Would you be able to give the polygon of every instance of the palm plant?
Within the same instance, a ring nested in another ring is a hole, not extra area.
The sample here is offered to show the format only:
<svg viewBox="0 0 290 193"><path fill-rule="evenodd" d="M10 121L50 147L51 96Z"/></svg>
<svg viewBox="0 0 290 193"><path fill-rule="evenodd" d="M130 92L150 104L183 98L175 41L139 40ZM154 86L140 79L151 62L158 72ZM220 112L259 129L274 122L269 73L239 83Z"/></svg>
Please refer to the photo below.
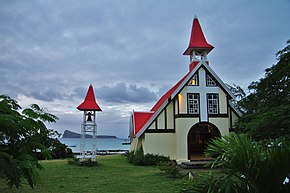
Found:
<svg viewBox="0 0 290 193"><path fill-rule="evenodd" d="M209 145L206 151L206 156L210 157L218 155L212 164L212 168L221 168L218 170L214 170L211 172L197 177L193 182L192 192L215 192L232 193L236 192L255 193L263 193L286 192L289 187L283 186L283 182L288 173L290 173L290 144L287 140L283 139L277 141L253 142L250 136L246 135L239 135L235 134L230 136L226 136L222 138L213 140Z"/></svg>

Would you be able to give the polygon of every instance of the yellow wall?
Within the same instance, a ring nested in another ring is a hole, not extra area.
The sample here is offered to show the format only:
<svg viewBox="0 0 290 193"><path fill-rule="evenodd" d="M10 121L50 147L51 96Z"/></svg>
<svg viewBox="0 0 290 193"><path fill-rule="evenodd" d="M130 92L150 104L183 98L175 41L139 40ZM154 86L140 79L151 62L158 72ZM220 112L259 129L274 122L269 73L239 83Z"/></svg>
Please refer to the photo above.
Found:
<svg viewBox="0 0 290 193"><path fill-rule="evenodd" d="M131 142L130 149L129 151L132 152L130 151L134 151L138 150L142 145L143 147L144 141L144 134L142 137L138 138L133 138Z"/></svg>
<svg viewBox="0 0 290 193"><path fill-rule="evenodd" d="M175 154L176 156L176 148L175 137L174 133L146 133L145 136L143 145L144 154L150 153L157 154L161 155L168 156L172 159L176 159Z"/></svg>
<svg viewBox="0 0 290 193"><path fill-rule="evenodd" d="M238 116L232 111L231 110L232 116L232 123L233 127L235 123L238 119Z"/></svg>
<svg viewBox="0 0 290 193"><path fill-rule="evenodd" d="M131 142L130 148L130 152L135 151L137 150L137 146L138 140L137 138L133 138Z"/></svg>
<svg viewBox="0 0 290 193"><path fill-rule="evenodd" d="M209 118L209 122L213 124L218 128L221 133L222 136L227 135L229 135L230 121L230 119L228 118Z"/></svg>
<svg viewBox="0 0 290 193"><path fill-rule="evenodd" d="M167 128L170 129L174 129L174 122L173 107L173 101L171 101L169 105L168 105L166 109L167 113Z"/></svg>
<svg viewBox="0 0 290 193"><path fill-rule="evenodd" d="M154 120L148 129L155 129L155 125L156 125Z"/></svg>
<svg viewBox="0 0 290 193"><path fill-rule="evenodd" d="M227 112L227 100L226 95L222 89L220 87L219 90L219 112L222 114L226 114Z"/></svg>
<svg viewBox="0 0 290 193"><path fill-rule="evenodd" d="M177 119L176 120L176 160L188 160L188 147L187 139L189 131L193 125L194 125L199 122L199 118L179 118Z"/></svg>
<svg viewBox="0 0 290 193"><path fill-rule="evenodd" d="M187 112L187 88L185 88L187 87L183 88L181 92L178 95L179 109L179 113L182 114L186 114Z"/></svg>
<svg viewBox="0 0 290 193"><path fill-rule="evenodd" d="M174 105L175 105L175 115L178 114L178 97L172 101L174 101ZM178 96L178 95L177 95Z"/></svg>
<svg viewBox="0 0 290 193"><path fill-rule="evenodd" d="M161 114L158 116L157 121L157 128L160 129L165 129L165 111L163 110Z"/></svg>

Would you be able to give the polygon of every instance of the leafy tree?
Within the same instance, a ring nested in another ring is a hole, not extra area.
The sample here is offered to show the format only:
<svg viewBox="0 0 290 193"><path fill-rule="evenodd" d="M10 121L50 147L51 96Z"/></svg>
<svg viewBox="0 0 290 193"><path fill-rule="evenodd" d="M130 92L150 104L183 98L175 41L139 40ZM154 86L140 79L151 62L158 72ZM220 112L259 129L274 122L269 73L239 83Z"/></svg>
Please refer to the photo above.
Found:
<svg viewBox="0 0 290 193"><path fill-rule="evenodd" d="M210 157L214 155L219 155L214 161L211 168L223 168L220 170L215 170L210 173L205 173L196 177L193 181L189 191L194 192L237 193L241 192L246 193L259 193L286 192L290 191L289 184L283 185L283 182L290 171L290 144L288 140L284 139L280 139L275 141L269 140L263 142L253 142L250 136L242 134L238 135L234 134L231 136L227 136L213 140L209 145L206 151L206 156Z"/></svg>
<svg viewBox="0 0 290 193"><path fill-rule="evenodd" d="M52 159L56 159L71 158L73 157L73 153L71 149L66 145L61 143L58 139L52 138L49 134L49 137L43 137L41 141L42 144L46 147L48 151L51 156ZM44 155L40 152L37 153L37 158L40 159L46 159L45 155Z"/></svg>
<svg viewBox="0 0 290 193"><path fill-rule="evenodd" d="M50 155L46 147L42 144L42 140L48 137L49 132L44 123L45 122L55 122L58 118L51 114L47 113L41 108L38 105L34 104L20 112L21 106L14 100L7 96L0 95L0 178L5 178L10 188L14 186L18 188L21 186L23 178L27 180L32 189L39 179L37 169L43 169L36 156L36 153L39 152L49 159Z"/></svg>
<svg viewBox="0 0 290 193"><path fill-rule="evenodd" d="M231 85L227 84L226 85L234 95L235 97L236 98L231 100L231 101L234 106L240 111L243 112L245 111L239 104L240 101L246 97L246 94L243 89L239 86L235 84Z"/></svg>
<svg viewBox="0 0 290 193"><path fill-rule="evenodd" d="M256 139L276 138L280 136L290 136L290 66L290 40L288 40L285 48L277 52L276 56L278 61L277 64L265 70L265 77L256 82L252 82L249 87L250 94L241 100L238 104L244 112L244 115L239 120L236 125L237 129L242 132L248 132Z"/></svg>

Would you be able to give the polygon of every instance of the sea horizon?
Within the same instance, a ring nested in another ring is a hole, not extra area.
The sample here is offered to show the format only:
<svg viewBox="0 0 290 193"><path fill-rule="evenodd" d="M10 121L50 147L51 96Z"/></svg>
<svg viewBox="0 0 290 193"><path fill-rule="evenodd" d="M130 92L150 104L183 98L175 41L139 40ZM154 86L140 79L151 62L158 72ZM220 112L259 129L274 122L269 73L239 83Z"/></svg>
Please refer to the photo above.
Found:
<svg viewBox="0 0 290 193"><path fill-rule="evenodd" d="M125 140L127 139L115 137L117 138L97 138L96 141L96 150L99 151L122 151L122 150L126 151L130 149L130 145L123 145L122 143L127 141ZM80 151L81 138L58 138L58 140L62 143L66 145L71 149L73 153L79 153ZM90 151L92 150L93 139L91 138L86 138L85 141L85 150Z"/></svg>

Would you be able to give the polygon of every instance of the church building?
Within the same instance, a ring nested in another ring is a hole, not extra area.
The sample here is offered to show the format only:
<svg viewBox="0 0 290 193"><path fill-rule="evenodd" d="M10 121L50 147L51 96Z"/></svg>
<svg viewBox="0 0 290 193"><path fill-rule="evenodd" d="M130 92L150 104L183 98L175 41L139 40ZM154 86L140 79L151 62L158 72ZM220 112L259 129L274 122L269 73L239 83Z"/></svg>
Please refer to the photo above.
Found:
<svg viewBox="0 0 290 193"><path fill-rule="evenodd" d="M194 17L189 45L183 54L190 57L189 72L178 82L161 97L149 112L139 112L133 111L130 120L130 132L131 144L130 151L135 151L142 146L145 154L157 154L167 156L178 161L194 160L204 156L204 151L209 141L214 138L230 134L234 123L241 115L231 102L231 99L236 99L225 84L211 68L207 59L207 55L215 48L207 42L204 35L198 19Z"/></svg>

